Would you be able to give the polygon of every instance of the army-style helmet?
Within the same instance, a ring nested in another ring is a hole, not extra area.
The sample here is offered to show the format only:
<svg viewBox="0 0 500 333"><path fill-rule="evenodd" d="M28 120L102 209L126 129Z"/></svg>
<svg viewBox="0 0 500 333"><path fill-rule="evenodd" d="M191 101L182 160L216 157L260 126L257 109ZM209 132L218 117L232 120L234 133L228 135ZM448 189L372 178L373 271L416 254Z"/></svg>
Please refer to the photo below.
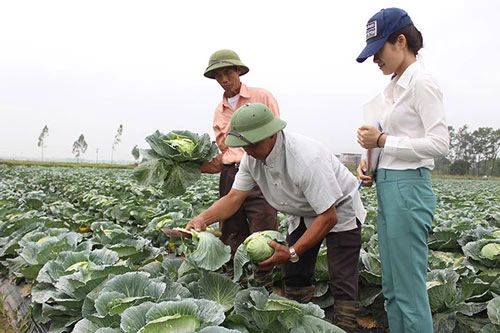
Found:
<svg viewBox="0 0 500 333"><path fill-rule="evenodd" d="M231 118L230 126L230 130L226 138L225 143L228 147L245 147L259 142L272 136L286 127L286 122L275 116L267 106L261 103L247 103L235 111L235 112Z"/></svg>
<svg viewBox="0 0 500 333"><path fill-rule="evenodd" d="M204 72L204 76L213 79L215 78L215 70L220 68L234 66L238 66L242 68L242 72L241 72L240 76L249 72L249 68L241 62L240 58L237 53L231 50L227 49L222 49L212 54L209 60L208 66Z"/></svg>

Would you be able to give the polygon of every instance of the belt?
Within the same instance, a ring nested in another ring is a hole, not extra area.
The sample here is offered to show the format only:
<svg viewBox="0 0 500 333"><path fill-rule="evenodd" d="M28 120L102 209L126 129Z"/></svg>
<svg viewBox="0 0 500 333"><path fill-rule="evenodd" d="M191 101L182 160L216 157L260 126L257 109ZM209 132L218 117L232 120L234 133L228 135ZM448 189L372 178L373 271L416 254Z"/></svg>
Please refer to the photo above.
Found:
<svg viewBox="0 0 500 333"><path fill-rule="evenodd" d="M430 179L430 170L424 167L421 167L417 169L401 170L378 169L376 175L376 180L378 183L386 181L390 181L407 179Z"/></svg>

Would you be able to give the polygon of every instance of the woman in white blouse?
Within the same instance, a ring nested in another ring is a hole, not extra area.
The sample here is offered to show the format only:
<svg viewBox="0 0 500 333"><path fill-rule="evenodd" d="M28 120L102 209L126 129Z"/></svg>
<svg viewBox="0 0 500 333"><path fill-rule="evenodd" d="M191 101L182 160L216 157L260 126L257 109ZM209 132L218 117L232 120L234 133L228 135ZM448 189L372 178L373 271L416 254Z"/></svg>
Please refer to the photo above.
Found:
<svg viewBox="0 0 500 333"><path fill-rule="evenodd" d="M360 146L368 150L368 160L363 160L358 168L358 177L366 187L376 182L378 206L377 230L382 271L382 289L385 297L390 332L433 332L432 317L426 287L427 261L428 255L427 240L435 213L436 199L431 185L430 172L434 167L434 158L446 155L449 147L449 138L441 92L436 80L424 71L416 56L423 45L422 35L415 27L411 19L404 10L397 8L386 8L377 13L367 22L366 45L356 61L362 62L371 56L384 75L392 75L391 81L382 93L365 106L365 120L368 124L362 125L357 132L357 139Z"/></svg>

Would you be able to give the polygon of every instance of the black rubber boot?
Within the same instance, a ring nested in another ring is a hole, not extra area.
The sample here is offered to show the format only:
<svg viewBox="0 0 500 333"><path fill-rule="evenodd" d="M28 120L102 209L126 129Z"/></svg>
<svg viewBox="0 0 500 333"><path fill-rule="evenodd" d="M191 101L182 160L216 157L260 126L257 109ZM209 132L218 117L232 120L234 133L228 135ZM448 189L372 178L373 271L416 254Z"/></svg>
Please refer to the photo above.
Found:
<svg viewBox="0 0 500 333"><path fill-rule="evenodd" d="M284 296L289 299L294 300L301 303L308 303L314 296L315 287L314 285L306 286L297 286L299 287L292 286L288 286L284 283Z"/></svg>
<svg viewBox="0 0 500 333"><path fill-rule="evenodd" d="M270 269L264 270L258 267L254 272L254 279L249 283L253 286L262 287L260 286L265 287L268 292L271 293L273 292L274 282L274 266L273 268L269 270Z"/></svg>
<svg viewBox="0 0 500 333"><path fill-rule="evenodd" d="M359 308L359 301L334 300L333 319L333 324L334 324L349 333L359 332L358 328L357 315Z"/></svg>

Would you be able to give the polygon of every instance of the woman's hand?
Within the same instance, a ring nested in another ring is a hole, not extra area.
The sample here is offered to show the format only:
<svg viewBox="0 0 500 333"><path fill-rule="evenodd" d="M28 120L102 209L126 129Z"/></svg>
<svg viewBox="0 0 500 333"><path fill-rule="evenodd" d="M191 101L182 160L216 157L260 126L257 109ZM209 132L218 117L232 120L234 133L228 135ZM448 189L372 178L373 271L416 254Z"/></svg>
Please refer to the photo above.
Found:
<svg viewBox="0 0 500 333"><path fill-rule="evenodd" d="M358 181L360 181L363 187L371 187L373 184L373 179L371 175L369 173L367 160L366 159L362 159L357 169Z"/></svg>
<svg viewBox="0 0 500 333"><path fill-rule="evenodd" d="M367 125L364 125L357 129L357 141L360 146L365 149L380 148L384 147L385 141L387 135L375 127Z"/></svg>

